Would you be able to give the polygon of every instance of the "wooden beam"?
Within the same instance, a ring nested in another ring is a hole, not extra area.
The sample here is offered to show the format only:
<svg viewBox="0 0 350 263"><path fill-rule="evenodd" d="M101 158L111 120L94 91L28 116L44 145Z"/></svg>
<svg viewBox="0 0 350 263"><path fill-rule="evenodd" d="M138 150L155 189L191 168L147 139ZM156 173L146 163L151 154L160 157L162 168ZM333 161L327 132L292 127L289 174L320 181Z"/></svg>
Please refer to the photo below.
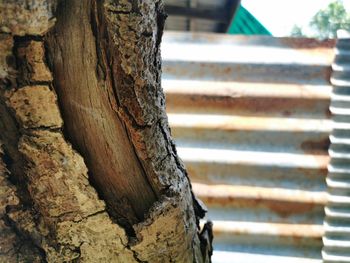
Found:
<svg viewBox="0 0 350 263"><path fill-rule="evenodd" d="M227 10L228 14L228 18L225 23L221 24L218 25L218 32L226 33L228 30L234 18L236 11L237 11L240 4L241 0L227 0L226 2L225 9Z"/></svg>
<svg viewBox="0 0 350 263"><path fill-rule="evenodd" d="M165 5L165 9L166 11L169 15L180 16L191 18L204 19L209 20L213 20L219 22L226 23L230 19L228 10L220 8L221 9L203 8L197 8L185 7L170 5Z"/></svg>

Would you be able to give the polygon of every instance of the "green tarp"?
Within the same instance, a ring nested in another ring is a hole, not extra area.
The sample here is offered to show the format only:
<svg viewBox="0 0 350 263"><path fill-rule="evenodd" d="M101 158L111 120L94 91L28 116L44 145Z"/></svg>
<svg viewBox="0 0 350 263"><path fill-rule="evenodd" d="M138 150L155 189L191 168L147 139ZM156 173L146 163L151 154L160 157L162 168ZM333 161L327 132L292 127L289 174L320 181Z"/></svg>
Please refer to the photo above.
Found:
<svg viewBox="0 0 350 263"><path fill-rule="evenodd" d="M230 34L253 35L271 35L271 34L253 15L241 5L240 5L229 28L227 33Z"/></svg>

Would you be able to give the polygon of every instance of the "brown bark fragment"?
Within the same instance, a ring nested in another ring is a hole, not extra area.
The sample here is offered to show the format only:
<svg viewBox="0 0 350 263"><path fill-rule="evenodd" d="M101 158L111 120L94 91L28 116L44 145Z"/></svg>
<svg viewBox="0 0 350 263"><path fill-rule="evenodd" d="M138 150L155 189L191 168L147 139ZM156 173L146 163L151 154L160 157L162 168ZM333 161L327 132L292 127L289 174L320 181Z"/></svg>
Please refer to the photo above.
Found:
<svg viewBox="0 0 350 263"><path fill-rule="evenodd" d="M42 258L40 253L30 240L25 236L18 235L10 220L8 210L22 206L26 198L26 194L22 190L24 186L22 183L23 176L20 176L20 173L23 168L21 165L21 159L17 151L17 144L18 134L16 126L13 119L9 116L9 112L6 108L3 95L3 90L9 87L13 81L15 71L12 67L12 52L13 42L12 37L0 34L0 132L0 221L0 262L41 262ZM13 185L13 181L19 182L19 188ZM8 168L4 161L6 159L10 165ZM7 151L6 156L3 150L5 147ZM11 169L12 174L8 170Z"/></svg>
<svg viewBox="0 0 350 263"><path fill-rule="evenodd" d="M0 33L10 33L14 35L24 36L25 35L41 35L48 31L54 24L55 20L53 16L53 12L56 5L56 0L37 0L33 1L21 0L0 0Z"/></svg>
<svg viewBox="0 0 350 263"><path fill-rule="evenodd" d="M17 196L15 187L9 182L8 177L8 171L2 159L3 157L2 144L0 140L0 262L41 262L41 257L37 249L32 245L30 241L23 239L23 237L19 237L14 230L9 224L7 217L6 209L13 206L17 206L21 203Z"/></svg>
<svg viewBox="0 0 350 263"><path fill-rule="evenodd" d="M0 33L0 79L2 79L2 80L10 74L8 64L8 58L12 56L12 52L13 40L11 36L3 34Z"/></svg>
<svg viewBox="0 0 350 263"><path fill-rule="evenodd" d="M48 82L52 81L52 77L51 73L44 62L44 49L42 41L28 41L17 44L19 45L16 47L17 55L16 53L18 65L20 69L18 74L21 75L21 79L28 83Z"/></svg>
<svg viewBox="0 0 350 263"><path fill-rule="evenodd" d="M70 145L66 143L61 133L44 130L42 131L32 131L29 136L24 134L19 143L19 150L25 157L28 163L28 171L27 175L29 182L28 186L30 194L35 201L42 216L50 218L59 218L59 220L69 220L78 221L90 215L104 210L104 203L98 200L96 193L89 184L87 177L87 170L82 158L75 152L72 149Z"/></svg>
<svg viewBox="0 0 350 263"><path fill-rule="evenodd" d="M203 262L199 247L199 241L196 237L196 231L192 229L194 223L187 219L195 216L189 207L187 210L182 210L188 205L186 200L180 200L177 198L170 198L164 197L161 201L154 206L151 211L149 216L146 221L134 226L138 239L140 242L131 247L136 253L141 261L150 262ZM189 194L186 189L183 189L185 194Z"/></svg>
<svg viewBox="0 0 350 263"><path fill-rule="evenodd" d="M15 254L14 251L11 253L10 251L14 249L17 237L16 235L9 226L7 226L4 220L4 216L6 213L6 206L11 205L17 205L19 201L15 194L13 189L9 183L6 177L7 172L4 164L2 160L3 154L1 147L2 146L0 141L0 260L10 259L12 255L11 254Z"/></svg>
<svg viewBox="0 0 350 263"><path fill-rule="evenodd" d="M14 109L18 122L25 128L37 128L41 127L52 128L58 128L62 126L62 120L60 116L59 110L56 104L57 99L55 94L50 90L48 86L26 86L12 93L8 100L11 108Z"/></svg>
<svg viewBox="0 0 350 263"><path fill-rule="evenodd" d="M6 105L6 98L5 93L9 91L11 87L16 86L16 69L13 67L15 59L12 53L13 45L13 41L12 37L8 35L5 37L0 34L0 57L3 56L4 60L0 59L0 68L4 68L4 74L0 79L0 138L4 144L3 147L7 152L10 159L10 163L8 168L11 172L10 176L13 181L15 180L18 183L17 188L21 188L21 192L25 188L25 184L23 180L23 165L21 156L18 152L17 144L20 136L15 118L12 116L11 111ZM22 199L25 199L24 196L21 196Z"/></svg>
<svg viewBox="0 0 350 263"><path fill-rule="evenodd" d="M66 244L62 247L67 251L61 250L59 254L66 254L70 247L79 248L80 262L107 262L105 263L114 262L135 262L132 252L126 248L128 241L123 229L117 225L112 223L107 213L102 213L87 218L78 222L72 222L66 221L58 224L57 229L57 237L61 244ZM52 260L48 257L48 262L55 262L55 256Z"/></svg>

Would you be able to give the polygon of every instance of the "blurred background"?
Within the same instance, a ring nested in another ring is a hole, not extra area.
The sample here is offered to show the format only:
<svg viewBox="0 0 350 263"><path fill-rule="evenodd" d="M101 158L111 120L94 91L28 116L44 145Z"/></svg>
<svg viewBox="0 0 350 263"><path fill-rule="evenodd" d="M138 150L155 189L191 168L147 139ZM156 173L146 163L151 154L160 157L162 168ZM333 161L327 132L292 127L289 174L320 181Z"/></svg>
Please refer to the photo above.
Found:
<svg viewBox="0 0 350 263"><path fill-rule="evenodd" d="M162 45L163 70L162 83L166 96L169 121L179 154L185 163L193 184L194 191L209 209L207 218L214 222L214 263L241 262L350 262L350 171L347 167L350 155L342 154L350 148L349 124L340 125L332 135L332 114L349 114L349 92L340 89L350 87L350 45L348 40L336 44L336 33L338 29L350 30L350 1L306 0L165 0L165 7L168 14ZM332 83L339 86L339 94L332 94Z"/></svg>
<svg viewBox="0 0 350 263"><path fill-rule="evenodd" d="M330 37L334 37L337 29L345 29L350 27L350 19L349 15L350 5L350 0L339 1L329 0L293 0L295 1L268 0L263 1L255 0L165 0L166 10L169 15L166 24L166 30L201 32L210 32L234 34L255 35L271 35L279 37L295 36L319 37L325 38Z"/></svg>

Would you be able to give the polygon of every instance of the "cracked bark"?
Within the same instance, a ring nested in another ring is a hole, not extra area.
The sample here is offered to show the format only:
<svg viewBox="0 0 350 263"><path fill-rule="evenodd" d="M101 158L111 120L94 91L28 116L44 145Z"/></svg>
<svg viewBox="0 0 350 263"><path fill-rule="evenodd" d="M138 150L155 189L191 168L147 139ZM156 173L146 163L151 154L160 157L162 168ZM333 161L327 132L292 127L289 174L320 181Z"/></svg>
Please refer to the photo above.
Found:
<svg viewBox="0 0 350 263"><path fill-rule="evenodd" d="M0 261L11 262L24 261L41 262L210 262L212 234L210 223L200 232L198 219L204 216L206 210L193 195L184 165L178 157L172 141L165 111L165 99L160 84L161 65L160 56L160 43L165 17L162 1L60 0L57 5L51 0L19 1L0 1L0 138L2 145L0 166L0 229L7 246L0 245Z"/></svg>

